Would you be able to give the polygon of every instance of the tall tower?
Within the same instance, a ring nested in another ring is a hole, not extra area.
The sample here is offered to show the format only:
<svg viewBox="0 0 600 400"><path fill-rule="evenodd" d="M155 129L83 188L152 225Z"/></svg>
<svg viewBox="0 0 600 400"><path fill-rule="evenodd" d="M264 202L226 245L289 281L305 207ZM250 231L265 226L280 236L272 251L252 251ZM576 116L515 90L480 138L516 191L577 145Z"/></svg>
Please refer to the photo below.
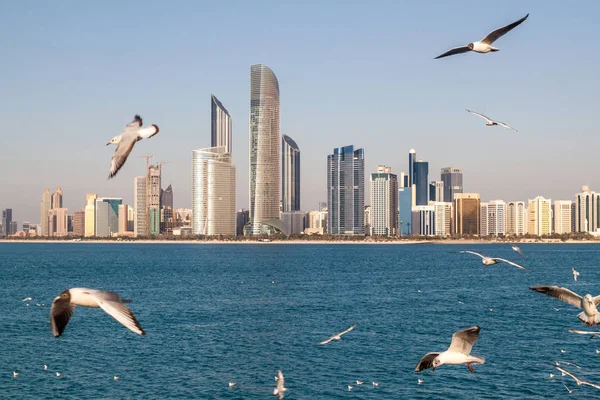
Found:
<svg viewBox="0 0 600 400"><path fill-rule="evenodd" d="M43 193L41 202L40 221L42 231L42 236L49 237L49 217L48 212L52 207L51 196L50 192L48 188L46 188Z"/></svg>
<svg viewBox="0 0 600 400"><path fill-rule="evenodd" d="M219 100L215 96L211 94L211 147L225 146L225 152L232 153L232 120L227 110Z"/></svg>
<svg viewBox="0 0 600 400"><path fill-rule="evenodd" d="M147 199L146 180L146 176L137 176L134 180L134 207L135 211L134 224L134 233L135 237L143 237L148 236L147 223Z"/></svg>
<svg viewBox="0 0 600 400"><path fill-rule="evenodd" d="M86 194L85 219L85 233L84 233L86 237L91 237L95 236L95 231L96 233L95 226L95 203L97 196L96 194Z"/></svg>
<svg viewBox="0 0 600 400"><path fill-rule="evenodd" d="M267 66L260 64L251 65L250 110L250 180L250 218L251 224L249 234L274 233L273 227L279 225L279 204L281 197L281 183L280 179L281 169L280 100L279 86L276 76Z"/></svg>
<svg viewBox="0 0 600 400"><path fill-rule="evenodd" d="M286 135L282 135L282 180L282 212L291 212L300 210L300 150L296 142L290 137Z"/></svg>
<svg viewBox="0 0 600 400"><path fill-rule="evenodd" d="M377 173L371 173L371 222L371 227L372 235L394 236L398 236L398 182L397 175L391 173L391 168L384 166L377 166Z"/></svg>
<svg viewBox="0 0 600 400"><path fill-rule="evenodd" d="M356 149L351 145L339 148L335 148L333 154L328 155L327 165L328 215L328 234L364 234L364 149Z"/></svg>
<svg viewBox="0 0 600 400"><path fill-rule="evenodd" d="M414 184L416 188L416 205L427 205L429 198L428 168L428 162L421 160L413 162L414 178L415 179Z"/></svg>
<svg viewBox="0 0 600 400"><path fill-rule="evenodd" d="M453 167L447 167L441 169L441 180L444 186L444 190L443 201L448 202L452 202L454 199L454 194L459 193L463 193L463 174L462 169Z"/></svg>
<svg viewBox="0 0 600 400"><path fill-rule="evenodd" d="M147 170L146 180L147 188L147 211L147 227L148 234L152 236L160 234L160 214L161 174L161 170L159 165L150 165Z"/></svg>
<svg viewBox="0 0 600 400"><path fill-rule="evenodd" d="M61 208L63 207L63 194L62 190L59 186L52 195L51 202L52 202L51 207L52 209Z"/></svg>
<svg viewBox="0 0 600 400"><path fill-rule="evenodd" d="M409 164L408 187L410 187L415 183L414 168L414 164L416 160L416 153L415 149L410 149L409 154Z"/></svg>

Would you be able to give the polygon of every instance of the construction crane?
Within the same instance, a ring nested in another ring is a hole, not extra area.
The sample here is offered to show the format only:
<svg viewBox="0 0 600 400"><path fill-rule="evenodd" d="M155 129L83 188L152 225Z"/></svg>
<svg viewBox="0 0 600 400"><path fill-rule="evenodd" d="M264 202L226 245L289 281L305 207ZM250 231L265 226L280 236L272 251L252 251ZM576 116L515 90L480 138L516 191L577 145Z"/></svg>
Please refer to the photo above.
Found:
<svg viewBox="0 0 600 400"><path fill-rule="evenodd" d="M146 158L146 171L148 170L149 162L150 159L154 157L154 155L151 155L147 154L143 156L137 156L141 158Z"/></svg>

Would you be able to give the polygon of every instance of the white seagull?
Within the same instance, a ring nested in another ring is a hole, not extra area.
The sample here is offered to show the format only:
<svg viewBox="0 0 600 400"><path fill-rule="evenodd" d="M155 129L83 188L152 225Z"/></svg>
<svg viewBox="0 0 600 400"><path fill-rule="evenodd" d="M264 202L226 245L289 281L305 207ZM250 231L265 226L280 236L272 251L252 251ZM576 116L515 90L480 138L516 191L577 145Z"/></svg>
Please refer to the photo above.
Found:
<svg viewBox="0 0 600 400"><path fill-rule="evenodd" d="M515 22L495 30L490 33L480 41L472 42L465 46L456 47L434 58L437 59L456 54L472 51L479 53L486 53L499 51L499 49L491 46L496 40L520 24L528 18L529 14Z"/></svg>
<svg viewBox="0 0 600 400"><path fill-rule="evenodd" d="M126 125L125 130L120 135L116 136L107 143L107 145L113 144L117 144L117 147L111 160L109 179L115 176L122 166L123 166L137 141L155 136L159 131L158 125L150 125L146 128L142 128L142 119L139 115L135 115L133 121Z"/></svg>
<svg viewBox="0 0 600 400"><path fill-rule="evenodd" d="M577 281L580 274L573 266L572 268L573 276L575 281Z"/></svg>
<svg viewBox="0 0 600 400"><path fill-rule="evenodd" d="M593 297L589 294L587 294L583 297L566 288L555 286L534 286L529 289L556 298L583 310L582 312L578 314L578 319L590 326L596 325L600 324L600 313L596 308L600 301L600 295Z"/></svg>
<svg viewBox="0 0 600 400"><path fill-rule="evenodd" d="M353 386L349 385L347 387L349 392L350 391L353 389Z"/></svg>
<svg viewBox="0 0 600 400"><path fill-rule="evenodd" d="M478 253L471 251L461 251L461 253L467 253L476 255L482 258L482 263L487 266L496 264L499 261L505 262L509 264L517 267L524 270L530 271L530 270L518 264L502 258L494 258L485 256L479 253Z"/></svg>
<svg viewBox="0 0 600 400"><path fill-rule="evenodd" d="M499 125L508 129L512 130L516 132L517 130L511 127L505 123L503 122L493 120L483 114L472 111L468 109L465 110L467 111L486 120L486 126L494 126ZM516 252L517 250L522 256L522 254L518 248L519 247L513 246L513 250L514 248Z"/></svg>
<svg viewBox="0 0 600 400"><path fill-rule="evenodd" d="M357 385L361 385L365 382L358 380L356 380L356 385L359 386Z"/></svg>
<svg viewBox="0 0 600 400"><path fill-rule="evenodd" d="M273 391L273 395L277 395L278 396L278 400L280 400L284 398L284 392L288 390L284 386L284 377L281 370L278 371L277 380L277 386Z"/></svg>
<svg viewBox="0 0 600 400"><path fill-rule="evenodd" d="M569 394L571 394L574 390L575 389L570 389L565 385L563 383L564 388L565 387Z"/></svg>
<svg viewBox="0 0 600 400"><path fill-rule="evenodd" d="M235 382L229 382L228 385L228 387L233 387L237 385L237 383Z"/></svg>
<svg viewBox="0 0 600 400"><path fill-rule="evenodd" d="M554 367L561 372L563 376L567 375L574 379L578 386L585 385L587 385L593 387L597 389L600 389L600 385L592 383L591 382L582 380L570 372L560 367Z"/></svg>
<svg viewBox="0 0 600 400"><path fill-rule="evenodd" d="M372 385L374 387L378 387L379 385L379 383L378 382L374 382L373 380Z"/></svg>
<svg viewBox="0 0 600 400"><path fill-rule="evenodd" d="M13 371L13 378L15 378L19 376L19 373L15 371Z"/></svg>
<svg viewBox="0 0 600 400"><path fill-rule="evenodd" d="M424 380L422 379L418 379L418 382L416 382L420 385L424 383Z"/></svg>
<svg viewBox="0 0 600 400"><path fill-rule="evenodd" d="M50 319L52 332L55 337L61 336L73 313L76 306L80 306L96 308L101 308L119 322L132 331L141 335L145 335L144 331L134 316L130 309L123 304L131 302L131 300L125 300L120 298L119 294L111 291L107 291L83 288L72 288L64 291L58 296L53 301L50 313Z"/></svg>
<svg viewBox="0 0 600 400"><path fill-rule="evenodd" d="M345 330L335 334L323 341L318 343L319 345L323 345L328 343L332 341L333 340L341 340L341 336L351 331L356 327L356 323L355 323Z"/></svg>
<svg viewBox="0 0 600 400"><path fill-rule="evenodd" d="M21 300L23 301L30 301L33 299L31 297L27 297L23 299Z"/></svg>
<svg viewBox="0 0 600 400"><path fill-rule="evenodd" d="M519 247L513 244L512 246L511 244L512 249L522 256L524 258L526 258Z"/></svg>
<svg viewBox="0 0 600 400"><path fill-rule="evenodd" d="M434 352L427 353L419 362L415 368L415 372L419 372L426 369L431 368L434 370L438 367L444 364L465 364L471 372L475 372L470 364L485 364L485 358L483 357L470 355L473 344L477 341L480 330L480 326L474 326L469 328L464 329L453 334L451 343L448 350L440 353Z"/></svg>
<svg viewBox="0 0 600 400"><path fill-rule="evenodd" d="M571 333L578 334L586 335L590 335L589 341L595 337L599 337L600 339L600 332L586 331L569 329L568 331Z"/></svg>
<svg viewBox="0 0 600 400"><path fill-rule="evenodd" d="M46 365L44 365L44 370L48 370L48 366Z"/></svg>

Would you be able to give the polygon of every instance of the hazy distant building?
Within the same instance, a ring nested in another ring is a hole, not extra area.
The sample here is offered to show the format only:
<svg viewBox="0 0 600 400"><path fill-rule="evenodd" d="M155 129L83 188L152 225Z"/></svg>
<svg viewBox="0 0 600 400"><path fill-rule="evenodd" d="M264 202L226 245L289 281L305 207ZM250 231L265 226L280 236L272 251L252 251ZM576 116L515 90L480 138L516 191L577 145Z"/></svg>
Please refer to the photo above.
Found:
<svg viewBox="0 0 600 400"><path fill-rule="evenodd" d="M147 205L146 182L146 176L137 176L134 180L134 207L135 211L134 228L134 235L137 237L148 237L147 220Z"/></svg>
<svg viewBox="0 0 600 400"><path fill-rule="evenodd" d="M510 235L514 235L518 236L523 235L527 233L527 210L523 201L512 201L507 204L507 212L506 223L507 233Z"/></svg>
<svg viewBox="0 0 600 400"><path fill-rule="evenodd" d="M417 235L431 236L435 235L435 207L428 205L418 205L413 207L412 208L412 234Z"/></svg>
<svg viewBox="0 0 600 400"><path fill-rule="evenodd" d="M444 202L444 185L443 181L431 181L429 187L429 201L438 202Z"/></svg>
<svg viewBox="0 0 600 400"><path fill-rule="evenodd" d="M97 196L96 194L86 194L85 219L85 228L84 237L91 237L95 236L95 203Z"/></svg>
<svg viewBox="0 0 600 400"><path fill-rule="evenodd" d="M455 193L454 196L453 206L454 234L457 235L480 235L480 195L477 193Z"/></svg>
<svg viewBox="0 0 600 400"><path fill-rule="evenodd" d="M232 119L227 110L219 100L215 96L211 94L211 147L218 147L222 146L225 147L225 152L232 153Z"/></svg>
<svg viewBox="0 0 600 400"><path fill-rule="evenodd" d="M463 193L463 174L462 169L453 167L447 167L441 169L441 180L444 186L444 190L443 201L448 202L453 202L454 198L454 194L459 193Z"/></svg>
<svg viewBox="0 0 600 400"><path fill-rule="evenodd" d="M17 232L11 232L12 211L12 209L8 209L3 210L2 213L2 227L4 235L7 236Z"/></svg>
<svg viewBox="0 0 600 400"><path fill-rule="evenodd" d="M371 188L370 192L371 198L371 219L370 217L372 235L393 236L398 236L398 184L397 175L391 173L391 167L381 166L377 166L377 173L371 173Z"/></svg>
<svg viewBox="0 0 600 400"><path fill-rule="evenodd" d="M588 186L584 185L582 188L582 192L575 195L576 215L575 226L576 232L591 232L595 233L600 227L600 194L590 190Z"/></svg>
<svg viewBox="0 0 600 400"><path fill-rule="evenodd" d="M452 234L451 233L452 203L448 202L440 202L430 201L428 205L434 207L434 235L436 236L445 237Z"/></svg>
<svg viewBox="0 0 600 400"><path fill-rule="evenodd" d="M364 208L364 232L366 236L371 236L372 234L372 219L371 206L369 205L365 205Z"/></svg>
<svg viewBox="0 0 600 400"><path fill-rule="evenodd" d="M288 230L287 234L299 234L303 232L305 228L304 223L304 219L305 213L302 211L293 211L289 212L281 212L281 219L283 223L284 223Z"/></svg>
<svg viewBox="0 0 600 400"><path fill-rule="evenodd" d="M118 207L118 228L117 233L120 235L129 232L129 225L128 221L129 213L129 209L130 207L126 204L120 204Z"/></svg>
<svg viewBox="0 0 600 400"><path fill-rule="evenodd" d="M398 203L399 207L399 226L400 236L408 236L412 234L412 220L413 194L413 187L404 187L399 189L398 195L399 197Z"/></svg>
<svg viewBox="0 0 600 400"><path fill-rule="evenodd" d="M327 232L327 211L325 207L325 211L320 210L312 211L308 212L305 217L305 234L323 234Z"/></svg>
<svg viewBox="0 0 600 400"><path fill-rule="evenodd" d="M480 235L483 236L488 236L488 203L486 202L480 202Z"/></svg>
<svg viewBox="0 0 600 400"><path fill-rule="evenodd" d="M51 207L52 209L57 208L62 208L63 204L63 195L62 188L58 187L51 197Z"/></svg>
<svg viewBox="0 0 600 400"><path fill-rule="evenodd" d="M48 211L48 219L49 229L48 236L56 237L60 237L67 236L68 232L68 209L64 208L54 208Z"/></svg>
<svg viewBox="0 0 600 400"><path fill-rule="evenodd" d="M534 235L542 236L543 235L551 235L551 199L547 199L541 196L537 196L537 197L528 201L528 233Z"/></svg>
<svg viewBox="0 0 600 400"><path fill-rule="evenodd" d="M481 236L502 236L506 235L507 231L506 227L507 207L506 203L502 200L492 200L487 203L487 212L485 218L487 226L485 232L481 229ZM482 211L481 218L483 221L484 216Z"/></svg>
<svg viewBox="0 0 600 400"><path fill-rule="evenodd" d="M236 214L236 236L243 236L244 234L244 229L245 225L249 222L249 210L245 209L240 209Z"/></svg>
<svg viewBox="0 0 600 400"><path fill-rule="evenodd" d="M161 199L161 165L149 165L147 171L146 179L147 189L147 219L148 232L150 236L154 236L160 234L160 221L161 211L160 213L161 205L160 201Z"/></svg>
<svg viewBox="0 0 600 400"><path fill-rule="evenodd" d="M74 212L72 218L72 232L74 236L83 237L85 233L85 210L81 210Z"/></svg>
<svg viewBox="0 0 600 400"><path fill-rule="evenodd" d="M18 231L18 225L17 221L14 221L14 220L10 222L9 226L10 230L10 234L13 235L17 233Z"/></svg>
<svg viewBox="0 0 600 400"><path fill-rule="evenodd" d="M328 155L327 164L328 221L328 234L364 234L364 149L356 149L351 145L334 149L333 154Z"/></svg>
<svg viewBox="0 0 600 400"><path fill-rule="evenodd" d="M554 233L561 234L567 234L572 232L572 228L571 211L573 202L570 200L555 200L553 204L553 229Z"/></svg>
<svg viewBox="0 0 600 400"><path fill-rule="evenodd" d="M41 204L40 219L41 231L41 235L45 237L49 236L49 221L48 216L49 216L48 212L52 207L51 194L48 188L45 189L42 196Z"/></svg>
<svg viewBox="0 0 600 400"><path fill-rule="evenodd" d="M165 190L161 189L161 196L160 203L162 207L168 207L173 208L173 192L172 187L170 184Z"/></svg>
<svg viewBox="0 0 600 400"><path fill-rule="evenodd" d="M276 77L272 70L261 64L251 65L250 112L250 180L249 200L250 208L250 217L249 234L273 233L276 229L280 230L284 229L279 219L281 192L281 150L279 85Z"/></svg>
<svg viewBox="0 0 600 400"><path fill-rule="evenodd" d="M573 232L577 232L577 226L576 228L577 222L576 224L577 216L577 206L576 202L573 202L571 206L571 231Z"/></svg>
<svg viewBox="0 0 600 400"><path fill-rule="evenodd" d="M287 212L300 211L300 150L296 142L290 137L286 135L282 135L281 153L282 157L281 165L282 169L281 181L282 187L282 211Z"/></svg>
<svg viewBox="0 0 600 400"><path fill-rule="evenodd" d="M416 180L415 177L414 163L416 162L416 153L415 149L410 149L409 154L409 172L407 185L403 185L406 187L412 187L412 185L414 185Z"/></svg>
<svg viewBox="0 0 600 400"><path fill-rule="evenodd" d="M193 218L192 231L194 235L236 235L236 206L235 202L236 196L236 180L235 167L232 163L231 154L225 151L225 146L194 150L192 154L192 212Z"/></svg>
<svg viewBox="0 0 600 400"><path fill-rule="evenodd" d="M118 233L118 219L119 207L122 203L122 198L111 198L101 197L96 199L95 204L96 217L95 215L96 224L95 237L110 237Z"/></svg>

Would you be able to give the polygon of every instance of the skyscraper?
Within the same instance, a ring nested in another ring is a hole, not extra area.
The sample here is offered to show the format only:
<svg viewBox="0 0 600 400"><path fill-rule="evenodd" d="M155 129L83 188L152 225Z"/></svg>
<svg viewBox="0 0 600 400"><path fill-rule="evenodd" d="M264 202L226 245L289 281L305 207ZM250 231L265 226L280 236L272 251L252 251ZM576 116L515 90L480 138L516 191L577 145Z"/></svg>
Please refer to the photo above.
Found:
<svg viewBox="0 0 600 400"><path fill-rule="evenodd" d="M146 178L147 190L147 228L149 235L154 236L160 234L160 211L161 205L160 201L161 187L161 165L149 165Z"/></svg>
<svg viewBox="0 0 600 400"><path fill-rule="evenodd" d="M561 234L571 233L572 225L571 215L572 201L570 200L554 200L554 210L553 214L554 226L554 233Z"/></svg>
<svg viewBox="0 0 600 400"><path fill-rule="evenodd" d="M391 168L386 166L377 166L377 173L371 173L371 189L370 193L371 197L371 229L372 235L394 236L398 236L398 184L397 175L391 173Z"/></svg>
<svg viewBox="0 0 600 400"><path fill-rule="evenodd" d="M3 210L2 213L2 227L4 231L4 235L7 236L16 233L11 231L12 213L12 209L8 209Z"/></svg>
<svg viewBox="0 0 600 400"><path fill-rule="evenodd" d="M119 228L118 223L119 207L122 203L122 198L107 198L101 197L96 199L95 204L96 218L95 216L96 226L95 236L100 237L108 237L118 233Z"/></svg>
<svg viewBox="0 0 600 400"><path fill-rule="evenodd" d="M120 235L125 233L128 232L128 223L129 209L130 207L126 204L120 204L118 207L118 234Z"/></svg>
<svg viewBox="0 0 600 400"><path fill-rule="evenodd" d="M429 186L429 201L440 202L444 202L444 185L443 181L432 181Z"/></svg>
<svg viewBox="0 0 600 400"><path fill-rule="evenodd" d="M444 190L443 201L448 202L453 202L455 193L463 193L463 174L462 169L453 167L447 167L441 169L441 180L444 186Z"/></svg>
<svg viewBox="0 0 600 400"><path fill-rule="evenodd" d="M79 237L83 237L85 232L85 212L84 210L80 210L75 212L74 211L72 218L73 235Z"/></svg>
<svg viewBox="0 0 600 400"><path fill-rule="evenodd" d="M276 225L284 229L279 218L279 208L281 197L281 183L280 179L281 169L280 102L279 86L276 76L267 66L261 64L251 65L250 112L250 199L250 234L272 233Z"/></svg>
<svg viewBox="0 0 600 400"><path fill-rule="evenodd" d="M399 188L399 203L398 201L399 209L399 222L400 236L408 236L412 234L412 216L413 192L414 188L409 186L407 187Z"/></svg>
<svg viewBox="0 0 600 400"><path fill-rule="evenodd" d="M134 206L135 210L134 229L134 233L135 237L144 237L148 236L147 223L147 205L146 182L146 176L137 176L134 180Z"/></svg>
<svg viewBox="0 0 600 400"><path fill-rule="evenodd" d="M161 189L161 200L160 202L162 207L168 207L173 208L173 193L172 186L170 185L164 190Z"/></svg>
<svg viewBox="0 0 600 400"><path fill-rule="evenodd" d="M333 154L328 155L327 166L328 215L328 234L364 234L364 149L354 150L354 146L350 146L335 148Z"/></svg>
<svg viewBox="0 0 600 400"><path fill-rule="evenodd" d="M67 236L68 232L68 209L64 208L54 208L48 211L48 219L49 229L48 236L59 237Z"/></svg>
<svg viewBox="0 0 600 400"><path fill-rule="evenodd" d="M523 235L527 233L527 214L525 204L523 201L512 201L507 204L507 210L506 227L508 235L517 235L515 236Z"/></svg>
<svg viewBox="0 0 600 400"><path fill-rule="evenodd" d="M488 230L488 209L489 203L485 202L480 202L480 236L484 237L489 235Z"/></svg>
<svg viewBox="0 0 600 400"><path fill-rule="evenodd" d="M503 236L507 233L506 224L506 219L507 207L506 203L502 200L492 200L487 203L487 214L486 218L487 222L487 231L485 234L482 230L481 235ZM483 213L481 217L483 220Z"/></svg>
<svg viewBox="0 0 600 400"><path fill-rule="evenodd" d="M444 237L451 235L452 203L446 202L440 202L430 201L428 205L434 207L434 232L435 236Z"/></svg>
<svg viewBox="0 0 600 400"><path fill-rule="evenodd" d="M240 209L236 214L236 236L240 236L244 235L244 227L249 220L249 210L245 209Z"/></svg>
<svg viewBox="0 0 600 400"><path fill-rule="evenodd" d="M95 236L95 203L97 196L96 194L86 194L85 219L85 237L90 237Z"/></svg>
<svg viewBox="0 0 600 400"><path fill-rule="evenodd" d="M480 195L477 193L456 193L454 196L453 206L454 232L455 235L480 235Z"/></svg>
<svg viewBox="0 0 600 400"><path fill-rule="evenodd" d="M59 186L53 194L52 193L51 204L51 208L53 209L58 208L62 208L63 206L63 194L62 190Z"/></svg>
<svg viewBox="0 0 600 400"><path fill-rule="evenodd" d="M595 233L600 226L600 194L590 190L586 184L582 189L581 193L576 194L575 198L576 206L576 217L575 224L576 232L593 232Z"/></svg>
<svg viewBox="0 0 600 400"><path fill-rule="evenodd" d="M534 235L542 236L551 234L551 199L547 199L541 196L537 196L537 197L528 201L528 233Z"/></svg>
<svg viewBox="0 0 600 400"><path fill-rule="evenodd" d="M413 163L415 183L416 197L416 205L427 205L429 200L428 168L428 162L421 160L419 160Z"/></svg>
<svg viewBox="0 0 600 400"><path fill-rule="evenodd" d="M412 207L412 233L416 235L432 236L435 235L435 207L431 205L421 205Z"/></svg>
<svg viewBox="0 0 600 400"><path fill-rule="evenodd" d="M231 153L227 152L224 146L194 150L192 154L192 232L196 235L236 235L236 206L235 202L236 194L235 188L236 184L235 166L231 163Z"/></svg>
<svg viewBox="0 0 600 400"><path fill-rule="evenodd" d="M46 187L43 193L41 202L40 221L42 236L49 237L49 224L48 213L52 206L51 195L49 189Z"/></svg>
<svg viewBox="0 0 600 400"><path fill-rule="evenodd" d="M211 94L211 147L216 147L225 146L225 152L232 153L232 120L227 110L219 100L215 96Z"/></svg>
<svg viewBox="0 0 600 400"><path fill-rule="evenodd" d="M410 149L409 154L409 170L408 181L408 185L405 185L405 187L410 187L415 184L415 177L414 164L416 161L416 153L415 149Z"/></svg>
<svg viewBox="0 0 600 400"><path fill-rule="evenodd" d="M291 212L300 210L300 150L296 142L290 137L286 135L282 135L281 153L282 155L282 177L281 181L282 185L282 212Z"/></svg>

